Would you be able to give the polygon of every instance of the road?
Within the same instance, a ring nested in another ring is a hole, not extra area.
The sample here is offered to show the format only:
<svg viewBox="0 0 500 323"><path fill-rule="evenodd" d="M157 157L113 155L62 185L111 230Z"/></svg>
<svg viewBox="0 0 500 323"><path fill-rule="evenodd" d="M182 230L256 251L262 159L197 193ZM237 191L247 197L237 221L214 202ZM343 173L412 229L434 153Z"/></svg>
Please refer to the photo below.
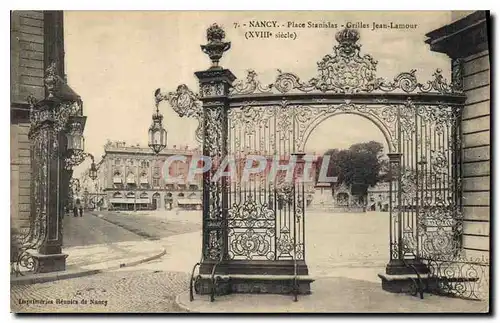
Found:
<svg viewBox="0 0 500 323"><path fill-rule="evenodd" d="M105 220L113 224L121 227L147 239L157 240L171 236L191 232L201 231L201 212L193 212L187 211L177 214L174 212L164 211L150 212L138 211L136 212L99 212L99 215Z"/></svg>
<svg viewBox="0 0 500 323"><path fill-rule="evenodd" d="M124 268L91 276L24 286L12 286L11 291L11 303L14 309L39 312L175 312L183 311L174 303L176 295L188 289L189 275L192 267L199 259L201 251L201 212L184 212L178 213L161 211L153 213L140 212L120 213L102 212L102 218L90 215L79 218L70 217L65 219L65 245L92 242L114 241L124 239L135 241L142 239L154 240L163 246L167 251L166 255L158 259L131 267ZM357 282L378 290L380 281L376 274L383 271L388 258L388 214L371 212L360 214L334 214L309 212L306 216L306 259L311 275L316 277L311 289L320 291L322 284L336 279ZM58 299L78 301L78 304L20 305L23 299L54 300ZM89 304L90 300L99 301L94 304ZM88 302L83 304L82 299Z"/></svg>
<svg viewBox="0 0 500 323"><path fill-rule="evenodd" d="M63 241L63 249L68 247L83 246L98 244L102 244L126 241L134 241L143 240L144 238L121 227L117 226L91 214L87 213L82 217L65 216L63 222L63 230L64 234Z"/></svg>

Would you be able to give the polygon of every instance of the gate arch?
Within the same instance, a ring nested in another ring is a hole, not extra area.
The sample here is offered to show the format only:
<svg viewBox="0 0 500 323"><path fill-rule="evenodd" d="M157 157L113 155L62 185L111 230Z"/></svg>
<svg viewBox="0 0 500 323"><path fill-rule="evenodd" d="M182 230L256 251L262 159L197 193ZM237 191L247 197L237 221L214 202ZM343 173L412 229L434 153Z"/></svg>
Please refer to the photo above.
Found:
<svg viewBox="0 0 500 323"><path fill-rule="evenodd" d="M225 33L216 23L207 30L207 44L201 48L212 59L212 68L194 73L200 81L200 92L196 94L183 84L174 91L166 93L155 91L156 106L165 99L180 116L195 118L200 122L195 136L203 145L203 154L209 158L222 159L229 155L238 158L257 152L271 156L302 156L305 142L319 121L338 112L358 114L373 121L387 138L392 176L390 188L390 214L389 261L386 274L425 272L429 263L441 257L454 257L461 249L461 179L460 134L460 115L466 98L463 94L461 64L453 64L452 83L447 83L440 70L436 70L431 80L424 83L417 81L416 70L399 73L390 81L377 76L377 61L367 54L360 55L359 31L346 28L336 34L337 45L317 63L317 76L305 82L292 73L279 70L274 83L262 85L255 71L249 69L245 78L238 80L230 71L219 66L219 60L230 47L230 43L224 41ZM227 292L247 292L256 287L274 293L309 293L312 279L308 278L305 244L305 183L268 182L261 176L256 176L248 183L229 183L225 178L212 182L216 169L204 173L203 188L203 236L200 272L198 291L213 293L217 274L238 275L238 283L224 282ZM276 278L277 284L264 284L255 274L292 275L294 279ZM279 201L286 201L281 208L276 207Z"/></svg>
<svg viewBox="0 0 500 323"><path fill-rule="evenodd" d="M326 109L334 111L329 112L324 115L319 115L309 122L309 124L304 132L303 136L300 140L298 144L299 151L305 151L305 147L307 143L310 136L319 125L324 121L339 115L356 115L364 118L370 121L381 131L384 136L390 154L396 152L396 146L397 142L394 133L394 128L392 132L389 129L389 125L385 123L377 117L369 114L365 112L360 112L357 107L354 106L352 109L346 111L342 111L342 105L337 108L330 106ZM337 109L340 111L335 111Z"/></svg>

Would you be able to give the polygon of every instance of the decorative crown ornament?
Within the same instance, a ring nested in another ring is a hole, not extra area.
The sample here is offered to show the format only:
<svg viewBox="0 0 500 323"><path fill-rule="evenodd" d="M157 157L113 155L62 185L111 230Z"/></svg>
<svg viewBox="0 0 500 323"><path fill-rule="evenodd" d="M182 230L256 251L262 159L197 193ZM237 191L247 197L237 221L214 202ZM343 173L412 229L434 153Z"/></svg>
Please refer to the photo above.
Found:
<svg viewBox="0 0 500 323"><path fill-rule="evenodd" d="M338 47L340 55L346 57L350 57L354 55L360 49L361 45L356 43L360 39L360 35L358 31L354 29L345 28L336 33L335 38L339 44Z"/></svg>
<svg viewBox="0 0 500 323"><path fill-rule="evenodd" d="M202 51L208 55L212 62L212 65L210 69L223 69L219 65L219 61L222 57L224 52L230 49L232 43L228 42L224 42L223 40L225 37L225 32L218 24L214 23L207 30L206 34L208 43L205 45L201 45Z"/></svg>
<svg viewBox="0 0 500 323"><path fill-rule="evenodd" d="M341 44L347 43L352 44L356 43L359 39L360 35L358 31L354 29L345 28L337 32L335 37L338 43Z"/></svg>

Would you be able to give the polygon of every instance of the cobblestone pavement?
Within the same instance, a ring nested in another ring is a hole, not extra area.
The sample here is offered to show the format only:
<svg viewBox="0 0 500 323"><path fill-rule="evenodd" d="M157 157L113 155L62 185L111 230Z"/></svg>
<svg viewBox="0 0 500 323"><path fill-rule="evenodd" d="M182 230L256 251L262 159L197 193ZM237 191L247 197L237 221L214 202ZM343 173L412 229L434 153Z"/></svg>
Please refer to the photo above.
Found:
<svg viewBox="0 0 500 323"><path fill-rule="evenodd" d="M115 271L97 274L96 275L46 283L11 287L11 312L98 312L185 312L175 304L175 296L186 290L188 285L188 274L179 272L169 272L142 270L121 269ZM25 304L32 301L44 302L50 302L50 304ZM59 300L66 302L58 304Z"/></svg>
<svg viewBox="0 0 500 323"><path fill-rule="evenodd" d="M302 312L311 313L444 313L483 313L488 311L488 302L482 301L469 301L461 299L425 294L424 299L405 294L395 294L381 290L380 282L376 283L341 277L330 278L324 277L312 283L312 295L300 295L295 303L291 295L274 295L236 294L216 297L215 302L209 302L207 297L196 296L194 301L190 302L186 291L181 295L180 300L182 306L194 312L245 313L260 313L279 312L298 313Z"/></svg>
<svg viewBox="0 0 500 323"><path fill-rule="evenodd" d="M193 265L199 260L201 249L201 214L197 212L161 212L104 213L104 218L144 234L154 237L167 252L164 256L158 259L132 267L85 277L27 286L12 286L11 291L11 305L13 311L34 312L176 312L182 309L175 304L175 297L187 290L189 275ZM405 296L401 298L381 290L380 281L376 274L383 271L388 258L388 214L372 212L360 214L334 214L315 212L309 212L306 216L306 259L310 272L316 279L312 287L314 294L323 293L322 305L310 304L316 311L327 311L334 308L335 311L356 311L360 310L377 311L378 307L398 311L422 310L422 304L430 302L434 304L436 298L426 296L425 303L414 297ZM20 304L19 299L34 300L52 300L61 299L78 301L79 304L61 305L56 304L42 305ZM440 298L440 305L436 303L436 311L459 310L463 303ZM288 300L284 303L279 296L268 296L270 308L277 310L281 303L288 307ZM107 301L107 304L91 304L90 299ZM405 302L392 306L389 302ZM82 299L88 300L88 304L82 304ZM307 297L298 302L306 302Z"/></svg>

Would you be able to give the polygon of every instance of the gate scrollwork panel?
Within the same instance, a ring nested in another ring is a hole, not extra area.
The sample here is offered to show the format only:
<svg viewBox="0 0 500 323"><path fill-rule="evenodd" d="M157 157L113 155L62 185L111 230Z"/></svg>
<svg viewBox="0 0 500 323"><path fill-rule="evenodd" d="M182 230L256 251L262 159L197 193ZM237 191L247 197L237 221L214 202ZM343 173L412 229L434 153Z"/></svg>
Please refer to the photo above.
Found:
<svg viewBox="0 0 500 323"><path fill-rule="evenodd" d="M461 62L455 61L453 65L453 84L448 83L441 70L437 70L430 81L418 82L416 70L399 73L390 81L377 76L377 61L369 54L361 54L360 35L357 30L345 29L337 33L333 52L324 56L317 64L317 75L305 82L295 74L279 70L275 81L266 85L260 82L255 70L248 70L246 77L234 82L227 97L227 138L221 139L215 115L202 111L198 96L181 86L174 92L156 97L158 101L168 100L179 115L194 117L200 121L200 130L209 140L204 153L212 157L220 157L218 145L226 145L228 155L234 157L237 176L228 183L227 196L222 196L221 183L205 184L211 195L206 197L204 206L212 216L204 220L216 227L219 201L228 198L228 257L233 260L268 260L305 259L304 227L307 210L303 200L304 187L293 183L289 187L280 177L270 182L266 176L269 172L268 165L261 174L251 174L247 181L240 180L248 155L263 155L268 161L276 158L285 161L294 153L303 152L309 136L322 121L338 114L356 114L369 119L379 128L386 138L390 153L398 158L391 178L389 255L391 260L401 257L415 259L436 259L441 253L452 257L461 247L462 217L461 213L460 148L460 116L465 97L459 79ZM210 245L217 245L222 238L210 235ZM201 88L201 95L212 95L207 89Z"/></svg>

